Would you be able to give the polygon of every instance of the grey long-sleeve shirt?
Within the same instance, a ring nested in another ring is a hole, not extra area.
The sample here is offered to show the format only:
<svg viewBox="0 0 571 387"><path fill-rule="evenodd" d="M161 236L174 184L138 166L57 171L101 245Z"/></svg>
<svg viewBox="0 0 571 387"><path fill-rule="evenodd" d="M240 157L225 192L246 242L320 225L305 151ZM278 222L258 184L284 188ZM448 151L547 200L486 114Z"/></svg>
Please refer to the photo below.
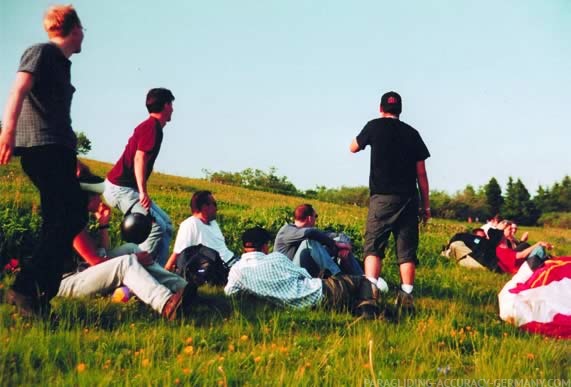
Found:
<svg viewBox="0 0 571 387"><path fill-rule="evenodd" d="M301 242L306 239L315 240L329 248L334 253L331 255L336 256L337 250L336 245L334 240L328 236L328 234L314 227L298 227L293 224L285 224L278 232L274 244L274 250L287 256L288 258L293 259L298 248Z"/></svg>

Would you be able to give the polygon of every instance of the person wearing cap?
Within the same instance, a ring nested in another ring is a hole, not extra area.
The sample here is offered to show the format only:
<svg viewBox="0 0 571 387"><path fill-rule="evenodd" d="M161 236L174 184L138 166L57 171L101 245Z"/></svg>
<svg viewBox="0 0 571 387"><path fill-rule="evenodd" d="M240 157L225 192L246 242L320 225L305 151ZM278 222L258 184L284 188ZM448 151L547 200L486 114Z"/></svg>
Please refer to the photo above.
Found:
<svg viewBox="0 0 571 387"><path fill-rule="evenodd" d="M141 250L149 252L158 264L164 265L168 257L169 247L173 232L173 227L169 216L150 198L147 187L147 182L153 170L154 164L160 150L163 138L163 129L170 120L173 112L173 102L175 98L170 90L163 88L154 88L147 93L146 106L150 116L136 127L121 156L109 172L106 181L105 199L111 206L119 209L125 214L131 212L146 214L150 213L154 220L150 235L140 246Z"/></svg>
<svg viewBox="0 0 571 387"><path fill-rule="evenodd" d="M252 295L278 305L297 309L316 306L322 304L327 307L339 309L350 309L355 315L367 318L375 318L381 313L377 303L380 291L365 276L341 275L324 279L314 278L303 268L296 265L284 254L277 252L269 253L270 233L261 227L255 227L245 231L242 236L244 251L241 258L230 270L227 283L224 289L225 294L229 296L243 293Z"/></svg>
<svg viewBox="0 0 571 387"><path fill-rule="evenodd" d="M22 56L12 89L7 101L0 131L0 165L8 164L13 154L18 155L23 169L40 193L42 222L39 240L31 258L24 263L6 297L7 302L16 306L23 317L41 317L50 313L50 301L57 293L63 272L64 262L72 257L72 240L87 222L87 214L75 172L77 157L77 137L72 129L70 113L72 100L75 89L71 83L71 56L81 52L84 35L84 29L76 11L71 5L57 5L49 8L45 13L43 23L50 42L37 44L28 48Z"/></svg>
<svg viewBox="0 0 571 387"><path fill-rule="evenodd" d="M229 268L239 259L227 246L224 237L216 219L218 209L216 200L210 191L202 190L194 193L191 198L190 203L190 207L192 215L186 219L180 224L175 241L173 252L165 265L165 269L170 270L174 268L178 257L187 247L194 246L201 244L212 249L217 251L225 265Z"/></svg>
<svg viewBox="0 0 571 387"><path fill-rule="evenodd" d="M418 263L417 252L419 239L418 216L425 222L430 218L429 188L425 162L430 154L418 131L399 119L402 109L402 99L398 93L391 91L382 96L380 106L380 118L369 121L350 145L350 151L354 153L364 150L368 144L371 148L369 186L371 195L366 226L364 251L365 257L364 264L366 277L377 278L382 270L382 263L390 234L394 234L401 281L401 286L397 293L396 303L400 310L405 309L412 310L414 305L412 293L415 276L415 268Z"/></svg>
<svg viewBox="0 0 571 387"><path fill-rule="evenodd" d="M275 239L274 250L285 255L297 265L303 267L314 277L321 277L326 273L330 275L336 275L340 273L362 275L363 270L352 253L352 247L350 239L344 234L328 233L315 227L318 215L311 204L302 204L295 208L293 215L294 223L284 225L278 232Z"/></svg>
<svg viewBox="0 0 571 387"><path fill-rule="evenodd" d="M184 303L187 307L196 291L196 287L177 275L166 270L154 262L149 253L140 250L137 245L130 243L124 244L114 249L110 248L109 237L108 233L111 209L100 199L105 187L103 179L90 173L88 169L84 167L78 169L80 185L83 193L87 198L87 209L95 218L97 225L97 236L93 238L86 226L74 239L73 244L76 251L83 261L71 269L62 280L57 295L64 297L81 297L110 294L118 287L123 285L128 287L134 295L160 313L167 319L173 319L179 307Z"/></svg>

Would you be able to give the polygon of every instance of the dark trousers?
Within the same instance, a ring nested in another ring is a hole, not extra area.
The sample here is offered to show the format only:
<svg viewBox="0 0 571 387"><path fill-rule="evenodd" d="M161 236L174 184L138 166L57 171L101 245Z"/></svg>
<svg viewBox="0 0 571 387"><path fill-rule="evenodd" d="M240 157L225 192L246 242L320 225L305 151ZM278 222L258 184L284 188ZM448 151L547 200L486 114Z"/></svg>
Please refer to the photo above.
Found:
<svg viewBox="0 0 571 387"><path fill-rule="evenodd" d="M40 193L42 221L40 236L31 258L23 260L21 270L18 274L12 288L23 295L29 296L38 301L40 305L48 303L57 294L66 261L72 259L73 239L83 228L87 222L87 196L81 191L76 174L76 168L77 158L75 152L68 148L58 145L47 145L24 149L21 153L21 164L23 169Z"/></svg>
<svg viewBox="0 0 571 387"><path fill-rule="evenodd" d="M375 306L378 298L378 291L374 285L364 276L349 275L343 274L344 275L333 276L322 280L323 302L326 306L335 309L347 308L352 309L364 303L368 303Z"/></svg>

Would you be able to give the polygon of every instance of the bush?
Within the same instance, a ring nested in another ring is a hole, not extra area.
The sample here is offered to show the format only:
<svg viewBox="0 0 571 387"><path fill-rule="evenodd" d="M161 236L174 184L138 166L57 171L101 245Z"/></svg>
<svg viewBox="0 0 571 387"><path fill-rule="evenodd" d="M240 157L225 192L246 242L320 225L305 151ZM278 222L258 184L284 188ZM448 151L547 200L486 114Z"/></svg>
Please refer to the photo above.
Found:
<svg viewBox="0 0 571 387"><path fill-rule="evenodd" d="M571 212L552 212L550 213L545 213L539 218L538 223L543 226L552 227L564 228L571 229Z"/></svg>

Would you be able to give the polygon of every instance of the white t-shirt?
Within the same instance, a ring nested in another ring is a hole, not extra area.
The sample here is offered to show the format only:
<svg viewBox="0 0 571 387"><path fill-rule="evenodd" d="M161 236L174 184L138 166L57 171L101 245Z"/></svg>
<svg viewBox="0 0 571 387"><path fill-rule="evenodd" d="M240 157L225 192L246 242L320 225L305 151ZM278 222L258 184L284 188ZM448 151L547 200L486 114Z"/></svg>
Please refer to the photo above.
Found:
<svg viewBox="0 0 571 387"><path fill-rule="evenodd" d="M201 244L217 251L222 259L227 262L234 256L233 252L229 250L225 243L225 239L217 223L214 219L208 224L203 223L201 220L194 216L192 216L181 222L174 245L174 253L179 254L187 247Z"/></svg>

